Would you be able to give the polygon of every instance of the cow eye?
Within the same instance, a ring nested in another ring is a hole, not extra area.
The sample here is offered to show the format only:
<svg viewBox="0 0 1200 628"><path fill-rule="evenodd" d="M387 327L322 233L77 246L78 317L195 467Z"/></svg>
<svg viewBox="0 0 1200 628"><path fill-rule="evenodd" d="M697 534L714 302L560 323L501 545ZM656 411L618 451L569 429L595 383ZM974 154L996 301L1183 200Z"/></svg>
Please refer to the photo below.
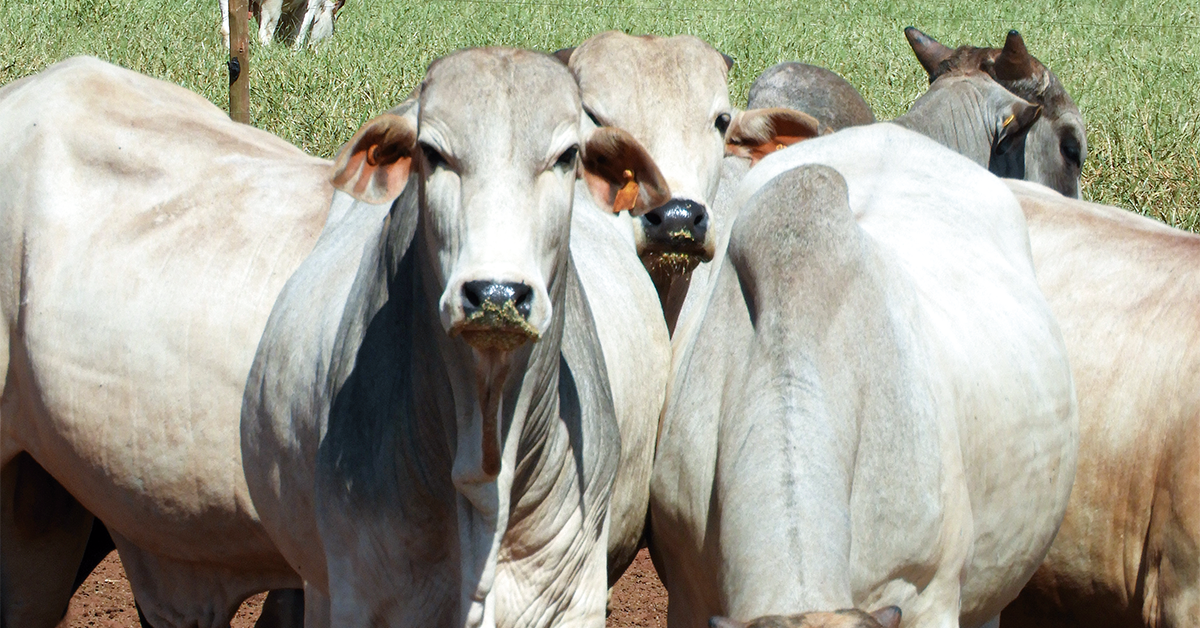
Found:
<svg viewBox="0 0 1200 628"><path fill-rule="evenodd" d="M592 111L586 107L584 107L583 111L592 122L598 127L604 126L598 119L596 115Z"/></svg>
<svg viewBox="0 0 1200 628"><path fill-rule="evenodd" d="M554 167L562 169L573 168L579 150L577 145L574 145L562 152L555 162Z"/></svg>
<svg viewBox="0 0 1200 628"><path fill-rule="evenodd" d="M430 171L435 170L446 163L446 159L444 157L437 149L426 143L422 142L420 146Z"/></svg>
<svg viewBox="0 0 1200 628"><path fill-rule="evenodd" d="M716 117L714 124L715 128L723 135L725 134L729 126L731 119L730 115L727 113L722 113Z"/></svg>
<svg viewBox="0 0 1200 628"><path fill-rule="evenodd" d="M1081 167L1082 163L1081 146L1074 136L1068 135L1063 137L1060 143L1060 148L1063 158L1077 167Z"/></svg>

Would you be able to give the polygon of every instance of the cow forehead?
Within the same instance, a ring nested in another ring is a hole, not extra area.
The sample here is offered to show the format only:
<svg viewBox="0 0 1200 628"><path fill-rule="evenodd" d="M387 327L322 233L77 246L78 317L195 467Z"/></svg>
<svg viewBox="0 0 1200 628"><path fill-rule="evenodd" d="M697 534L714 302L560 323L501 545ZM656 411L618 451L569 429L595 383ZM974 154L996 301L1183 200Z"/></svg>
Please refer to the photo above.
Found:
<svg viewBox="0 0 1200 628"><path fill-rule="evenodd" d="M578 86L562 64L545 54L530 51L501 48L485 48L460 51L438 60L428 70L420 95L420 122L422 139L433 132L452 145L443 148L460 150L497 140L514 143L508 148L519 155L522 146L528 147L538 158L567 130L576 128L579 117L580 103Z"/></svg>
<svg viewBox="0 0 1200 628"><path fill-rule="evenodd" d="M581 44L572 56L570 63L587 104L597 101L611 107L624 105L641 108L644 114L673 109L678 114L680 106L686 110L699 109L707 113L715 104L728 104L727 71L724 59L718 51L699 38L683 35L666 38L651 36L630 36L615 31L598 35Z"/></svg>

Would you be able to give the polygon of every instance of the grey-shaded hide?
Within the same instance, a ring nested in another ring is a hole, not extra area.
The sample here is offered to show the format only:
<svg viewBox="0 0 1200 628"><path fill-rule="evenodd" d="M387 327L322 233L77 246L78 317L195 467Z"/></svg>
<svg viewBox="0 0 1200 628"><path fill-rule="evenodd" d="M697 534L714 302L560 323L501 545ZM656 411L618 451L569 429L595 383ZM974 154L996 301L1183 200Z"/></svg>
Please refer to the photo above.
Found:
<svg viewBox="0 0 1200 628"><path fill-rule="evenodd" d="M813 116L821 123L821 133L832 132L848 127L874 123L876 119L870 106L850 83L833 71L818 66L797 62L783 62L770 67L761 74L750 87L747 109L782 107L798 110Z"/></svg>

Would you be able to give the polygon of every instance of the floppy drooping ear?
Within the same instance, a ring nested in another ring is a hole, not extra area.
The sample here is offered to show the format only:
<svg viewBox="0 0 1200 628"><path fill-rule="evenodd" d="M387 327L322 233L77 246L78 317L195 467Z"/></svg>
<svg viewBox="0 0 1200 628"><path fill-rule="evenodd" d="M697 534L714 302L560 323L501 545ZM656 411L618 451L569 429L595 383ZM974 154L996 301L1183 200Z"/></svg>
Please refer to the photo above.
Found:
<svg viewBox="0 0 1200 628"><path fill-rule="evenodd" d="M409 119L390 113L385 113L364 123L352 139L343 146L334 164L332 180L334 187L362 201L374 204L390 203L401 194L407 183L417 145L417 135L415 125Z"/></svg>
<svg viewBox="0 0 1200 628"><path fill-rule="evenodd" d="M749 158L752 166L768 154L801 141L815 137L819 134L819 122L809 114L786 108L765 108L739 112L731 122L725 133L725 154Z"/></svg>
<svg viewBox="0 0 1200 628"><path fill-rule="evenodd" d="M899 628L901 617L901 611L899 607L895 606L888 606L869 613L884 628Z"/></svg>
<svg viewBox="0 0 1200 628"><path fill-rule="evenodd" d="M999 96L1004 98L1005 102L993 105L998 112L998 128L996 134L994 152L998 155L1003 155L1012 150L1014 145L1029 132L1032 126L1040 117L1043 110L1041 106L1031 103L1004 90Z"/></svg>
<svg viewBox="0 0 1200 628"><path fill-rule="evenodd" d="M583 169L582 173L595 200L603 208L616 213L627 210L638 216L670 200L670 190L653 160L642 146L628 132L616 127L600 127L593 132L584 146L582 160Z"/></svg>
<svg viewBox="0 0 1200 628"><path fill-rule="evenodd" d="M951 56L954 50L940 43L914 27L910 26L904 29L904 33L916 57L926 71L931 83L940 74L939 69L940 64Z"/></svg>

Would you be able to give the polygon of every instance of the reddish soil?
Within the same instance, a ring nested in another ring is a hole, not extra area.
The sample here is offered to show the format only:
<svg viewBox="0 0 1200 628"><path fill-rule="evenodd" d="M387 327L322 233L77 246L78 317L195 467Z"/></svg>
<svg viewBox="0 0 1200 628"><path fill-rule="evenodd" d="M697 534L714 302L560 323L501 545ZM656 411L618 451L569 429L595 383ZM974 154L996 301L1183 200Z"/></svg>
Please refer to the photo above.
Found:
<svg viewBox="0 0 1200 628"><path fill-rule="evenodd" d="M67 615L59 628L139 628L131 588L115 551L97 567L72 598ZM642 550L628 570L614 588L606 628L666 628L667 594L657 576L646 550ZM251 628L259 614L264 595L257 595L244 602L232 623L232 628Z"/></svg>

